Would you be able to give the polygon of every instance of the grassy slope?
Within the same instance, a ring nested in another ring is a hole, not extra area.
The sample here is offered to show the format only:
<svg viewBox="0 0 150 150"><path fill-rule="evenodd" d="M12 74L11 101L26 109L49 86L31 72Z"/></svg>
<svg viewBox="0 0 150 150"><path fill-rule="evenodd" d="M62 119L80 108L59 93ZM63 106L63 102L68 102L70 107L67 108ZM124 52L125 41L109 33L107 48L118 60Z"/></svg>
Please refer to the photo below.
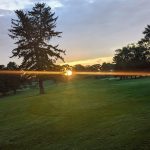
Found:
<svg viewBox="0 0 150 150"><path fill-rule="evenodd" d="M96 80L92 79L90 80L75 81L65 84L51 85L47 86L47 94L43 96L36 95L39 93L35 90L24 92L16 96L6 97L0 100L0 149L5 150L25 150L23 149L33 150L97 150L125 149L130 150L150 150L150 79L145 79L122 81L110 80Z"/></svg>

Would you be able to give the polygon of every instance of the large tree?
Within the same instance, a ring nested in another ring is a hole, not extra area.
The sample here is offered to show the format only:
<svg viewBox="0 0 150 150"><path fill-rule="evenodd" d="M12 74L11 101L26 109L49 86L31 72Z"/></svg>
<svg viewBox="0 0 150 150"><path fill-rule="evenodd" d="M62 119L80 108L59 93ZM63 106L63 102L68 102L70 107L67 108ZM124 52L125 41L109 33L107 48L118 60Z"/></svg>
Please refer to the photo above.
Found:
<svg viewBox="0 0 150 150"><path fill-rule="evenodd" d="M12 19L12 27L11 27L9 36L13 39L17 41L14 43L18 46L12 51L13 55L12 57L16 57L17 56L23 60L21 65L21 69L28 70L33 70L40 71L49 70L54 67L56 60L59 59L63 60L62 54L66 53L63 49L59 49L59 45L53 46L50 42L53 37L60 37L61 32L59 32L55 31L56 27L56 22L58 17L55 17L55 13L52 13L51 8L45 4L43 3L37 3L32 9L31 11L16 10L15 13L17 17L17 19ZM43 80L42 76L38 76L40 94L44 94Z"/></svg>

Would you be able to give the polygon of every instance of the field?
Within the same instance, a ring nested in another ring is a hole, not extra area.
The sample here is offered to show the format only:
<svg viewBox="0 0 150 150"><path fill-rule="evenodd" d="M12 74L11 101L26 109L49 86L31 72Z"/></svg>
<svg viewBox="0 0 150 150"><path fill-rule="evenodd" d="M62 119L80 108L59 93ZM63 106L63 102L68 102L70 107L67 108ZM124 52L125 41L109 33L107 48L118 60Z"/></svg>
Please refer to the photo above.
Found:
<svg viewBox="0 0 150 150"><path fill-rule="evenodd" d="M99 79L89 79L69 81L68 83L62 83L54 84L47 82L46 85L46 92L47 94L40 96L37 89L29 89L18 94L19 95L5 97L0 99L0 150L150 150L150 79L125 80L120 81L115 79L114 80L106 79L105 80Z"/></svg>

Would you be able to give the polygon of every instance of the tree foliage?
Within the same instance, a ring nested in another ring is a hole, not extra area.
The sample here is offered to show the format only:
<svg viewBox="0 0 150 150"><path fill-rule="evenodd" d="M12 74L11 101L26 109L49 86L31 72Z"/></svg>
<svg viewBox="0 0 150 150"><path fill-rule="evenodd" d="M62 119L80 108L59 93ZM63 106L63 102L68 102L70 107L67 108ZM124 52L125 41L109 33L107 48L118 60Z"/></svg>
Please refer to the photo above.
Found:
<svg viewBox="0 0 150 150"><path fill-rule="evenodd" d="M113 71L114 69L114 64L112 63L108 63L104 62L101 67L101 71Z"/></svg>
<svg viewBox="0 0 150 150"><path fill-rule="evenodd" d="M14 75L16 74L11 75L7 74L1 74L0 77L0 92L2 95L6 95L7 93L13 91L14 93L15 94L16 94L16 90L20 88L21 84L21 76L19 75ZM19 69L15 62L9 62L7 65L7 67L3 66L5 65L0 65L1 66L3 67L0 67L0 70L17 70Z"/></svg>
<svg viewBox="0 0 150 150"><path fill-rule="evenodd" d="M116 65L115 69L120 70L127 70L125 71L132 70L143 70L147 68L148 68L149 64L150 63L148 59L147 54L148 53L146 48L141 45L137 45L133 44L131 45L127 45L129 46L124 47L121 49L116 50L116 53L113 59L115 64L116 64Z"/></svg>
<svg viewBox="0 0 150 150"><path fill-rule="evenodd" d="M12 57L18 57L23 59L21 66L20 65L21 69L30 70L35 70L39 71L48 70L52 69L55 65L57 59L61 59L62 61L64 60L61 54L65 54L65 50L59 49L59 45L54 45L50 44L50 40L54 37L60 37L61 32L59 32L55 31L56 27L56 22L58 18L59 17L55 17L55 13L51 13L51 8L46 6L46 4L42 3L37 3L32 9L31 11L16 10L15 13L17 17L17 19L12 19L12 27L11 27L9 36L16 41L17 48L16 48L11 52L13 53ZM44 93L43 81L41 77L39 77L39 82L40 94Z"/></svg>

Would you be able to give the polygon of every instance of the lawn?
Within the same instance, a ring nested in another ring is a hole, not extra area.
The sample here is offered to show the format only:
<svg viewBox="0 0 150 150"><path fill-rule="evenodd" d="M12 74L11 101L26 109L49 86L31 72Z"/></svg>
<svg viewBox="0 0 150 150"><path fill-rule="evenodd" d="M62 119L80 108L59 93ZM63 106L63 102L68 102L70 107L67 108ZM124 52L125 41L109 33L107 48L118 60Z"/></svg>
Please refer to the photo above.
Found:
<svg viewBox="0 0 150 150"><path fill-rule="evenodd" d="M64 83L53 84L48 82L46 84L46 94L41 96L36 89L32 89L21 92L18 95L5 97L0 99L0 150L150 150L150 79L125 80L119 81L120 80L100 79L93 79L75 80Z"/></svg>

